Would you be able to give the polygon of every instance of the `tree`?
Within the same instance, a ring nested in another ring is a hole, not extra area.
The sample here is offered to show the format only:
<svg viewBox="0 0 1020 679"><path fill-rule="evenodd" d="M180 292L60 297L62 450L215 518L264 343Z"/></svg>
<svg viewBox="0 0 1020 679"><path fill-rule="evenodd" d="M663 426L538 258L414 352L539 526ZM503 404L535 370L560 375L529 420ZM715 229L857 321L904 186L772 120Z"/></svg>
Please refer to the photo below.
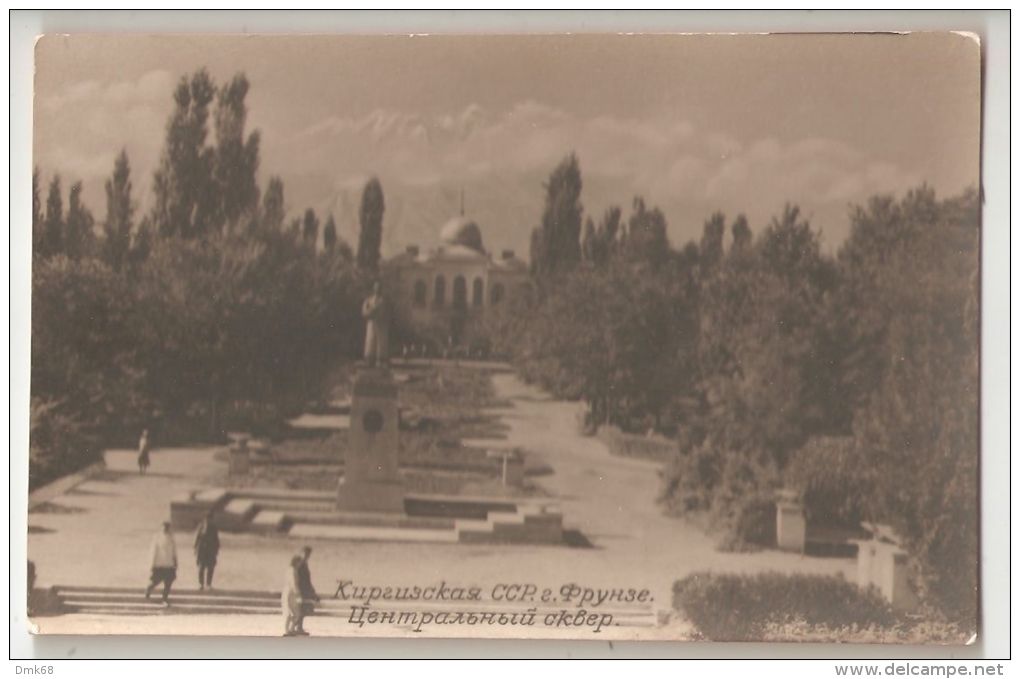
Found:
<svg viewBox="0 0 1020 679"><path fill-rule="evenodd" d="M720 212L714 212L704 224L699 250L701 263L704 271L708 273L714 271L722 260L724 252L723 240L725 233L725 216Z"/></svg>
<svg viewBox="0 0 1020 679"><path fill-rule="evenodd" d="M545 185L546 196L541 225L533 231L531 239L531 271L538 276L547 276L570 270L581 258L581 247L582 207L580 201L582 185L579 161L573 152L556 167Z"/></svg>
<svg viewBox="0 0 1020 679"><path fill-rule="evenodd" d="M732 252L746 252L750 247L752 240L752 233L749 227L745 215L739 214L731 226L731 233L733 238L732 247Z"/></svg>
<svg viewBox="0 0 1020 679"><path fill-rule="evenodd" d="M112 177L105 182L106 200L106 218L103 225L104 236L103 255L108 264L116 271L120 270L126 259L131 243L132 223L134 208L131 198L132 183L130 177L130 167L126 150L122 150L115 162Z"/></svg>
<svg viewBox="0 0 1020 679"><path fill-rule="evenodd" d="M331 253L333 252L337 242L337 230L335 220L333 214L330 212L323 230L323 241L325 251Z"/></svg>
<svg viewBox="0 0 1020 679"><path fill-rule="evenodd" d="M216 144L214 166L214 177L220 199L219 207L225 228L232 229L243 217L253 214L258 206L259 192L256 177L259 161L259 146L260 136L257 130L244 137L247 112L245 98L250 85L244 74L238 74L228 83L219 89L215 118Z"/></svg>
<svg viewBox="0 0 1020 679"><path fill-rule="evenodd" d="M667 233L667 227L664 215L658 208L647 209L643 198L635 197L633 203L633 212L628 221L624 251L628 259L633 262L641 262L656 267L660 266L669 258L670 248Z"/></svg>
<svg viewBox="0 0 1020 679"><path fill-rule="evenodd" d="M593 221L590 216L585 219L584 233L581 246L582 254L582 259L589 264L595 264L598 250L597 235Z"/></svg>
<svg viewBox="0 0 1020 679"><path fill-rule="evenodd" d="M39 171L38 167L34 167L32 177L32 232L33 256L41 256L45 247L45 223L40 192L41 192Z"/></svg>
<svg viewBox="0 0 1020 679"><path fill-rule="evenodd" d="M308 208L305 212L302 222L302 239L306 246L314 250L318 240L319 224L319 220L312 208Z"/></svg>
<svg viewBox="0 0 1020 679"><path fill-rule="evenodd" d="M284 187L282 180L277 176L270 177L267 189L263 198L263 218L262 223L264 228L275 231L281 231L285 216Z"/></svg>
<svg viewBox="0 0 1020 679"><path fill-rule="evenodd" d="M821 253L817 235L795 207L787 206L746 252L737 250L716 260L725 223L720 213L708 220L702 242L715 266L702 269L699 298L698 374L703 407L696 428L700 433L686 462L671 476L675 493L688 492L692 497L678 499L680 505L706 508L733 521L751 497L773 492L788 457L812 436L831 432L846 408L837 391L838 378L825 344L825 305L836 284L834 263Z"/></svg>
<svg viewBox="0 0 1020 679"><path fill-rule="evenodd" d="M46 205L46 211L44 229L44 237L42 243L41 253L45 256L50 256L61 252L63 248L64 219L63 214L63 202L61 192L61 183L59 175L54 175L49 186L49 190Z"/></svg>
<svg viewBox="0 0 1020 679"><path fill-rule="evenodd" d="M89 253L92 248L94 219L91 213L82 202L81 195L83 187L81 181L75 183L70 187L68 210L65 224L64 237L64 249L67 255L73 259L79 258Z"/></svg>
<svg viewBox="0 0 1020 679"><path fill-rule="evenodd" d="M615 254L619 246L619 241L622 212L618 206L612 206L605 211L597 229L590 217L586 221L585 235L582 245L584 260L596 266L605 266Z"/></svg>
<svg viewBox="0 0 1020 679"><path fill-rule="evenodd" d="M217 188L213 178L216 152L206 144L209 107L217 91L207 72L203 68L189 78L185 76L181 78L174 93L175 108L167 124L164 148L154 179L154 204L151 219L154 228L160 235L176 235L186 238L207 234L217 214Z"/></svg>
<svg viewBox="0 0 1020 679"><path fill-rule="evenodd" d="M890 197L879 197L852 212L852 231L839 253L844 285L833 303L847 321L841 330L849 339L850 354L842 389L856 409L853 426L858 468L867 470L871 494L865 499L868 518L895 525L915 559L927 594L952 619L971 626L976 618L978 533L979 385L979 264L980 202L975 191L941 202L925 185L897 201Z"/></svg>
<svg viewBox="0 0 1020 679"><path fill-rule="evenodd" d="M363 189L359 212L360 226L357 254L358 266L365 270L375 272L378 268L382 236L382 223L385 206L382 188L378 179L374 177L368 181Z"/></svg>

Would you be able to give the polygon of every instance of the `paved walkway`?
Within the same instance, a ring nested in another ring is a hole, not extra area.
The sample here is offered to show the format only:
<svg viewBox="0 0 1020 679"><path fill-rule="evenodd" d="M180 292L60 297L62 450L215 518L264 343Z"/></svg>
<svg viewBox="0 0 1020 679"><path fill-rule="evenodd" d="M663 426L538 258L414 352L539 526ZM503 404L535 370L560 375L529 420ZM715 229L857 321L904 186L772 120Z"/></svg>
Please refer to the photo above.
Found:
<svg viewBox="0 0 1020 679"><path fill-rule="evenodd" d="M685 522L664 516L654 500L659 490L658 468L654 463L612 456L599 440L580 436L575 429L578 404L554 400L507 373L492 375L497 393L512 405L497 411L510 428L507 443L525 448L543 457L555 473L535 479L551 494L560 497L566 527L579 529L593 544L594 548L341 542L315 542L311 569L320 594L332 595L338 577L362 585L422 586L440 583L482 587L487 592L498 583L529 583L557 589L568 582L590 587L649 588L653 594L652 610L668 614L672 582L695 570L755 572L765 570L851 575L854 563L847 559L823 559L770 551L748 554L719 553L712 539ZM39 586L144 587L148 569L148 543L153 532L168 515L169 500L223 470L212 448L155 450L149 475L138 476L132 451L109 451L106 477L85 482L49 503L48 511L30 513L29 556L36 562ZM280 616L187 614L172 609L169 614L140 617L76 614L35 619L42 632L279 635ZM292 539L224 534L216 581L224 589L277 592L282 584L285 564L302 543ZM658 629L615 627L591 637L589 631L513 628L523 636L576 636L582 638L680 638L688 631L684 622L675 620ZM356 627L341 617L310 618L307 628L314 634L390 636L407 634L406 630L374 626ZM197 570L190 558L191 535L177 535L181 564L178 585L193 589ZM454 626L429 628L435 636L463 635L469 630ZM506 633L499 629L475 628L468 633L497 636Z"/></svg>

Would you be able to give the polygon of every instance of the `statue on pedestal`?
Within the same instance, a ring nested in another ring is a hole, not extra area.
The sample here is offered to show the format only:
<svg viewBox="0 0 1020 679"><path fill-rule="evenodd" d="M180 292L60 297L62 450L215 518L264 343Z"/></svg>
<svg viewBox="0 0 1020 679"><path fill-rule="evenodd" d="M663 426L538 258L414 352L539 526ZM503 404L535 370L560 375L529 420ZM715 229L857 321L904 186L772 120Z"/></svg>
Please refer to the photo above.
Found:
<svg viewBox="0 0 1020 679"><path fill-rule="evenodd" d="M371 295L364 300L361 313L366 320L366 327L364 351L364 359L367 365L374 367L388 364L388 329L389 321L387 304L382 292L381 282L375 281Z"/></svg>

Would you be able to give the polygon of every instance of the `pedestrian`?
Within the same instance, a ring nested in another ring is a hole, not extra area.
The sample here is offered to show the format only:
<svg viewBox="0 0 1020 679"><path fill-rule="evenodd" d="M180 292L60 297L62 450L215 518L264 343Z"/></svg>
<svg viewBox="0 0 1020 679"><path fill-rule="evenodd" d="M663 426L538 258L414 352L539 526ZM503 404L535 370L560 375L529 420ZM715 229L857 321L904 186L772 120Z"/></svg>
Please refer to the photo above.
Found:
<svg viewBox="0 0 1020 679"><path fill-rule="evenodd" d="M291 559L286 571L284 585L281 597L281 601L285 622L285 631L283 636L294 636L299 633L298 629L302 615L302 602L299 584L298 570L302 561L302 556L296 555Z"/></svg>
<svg viewBox="0 0 1020 679"><path fill-rule="evenodd" d="M138 458L137 460L140 474L145 474L146 471L150 464L150 455L149 434L148 429L143 429L139 443L138 450Z"/></svg>
<svg viewBox="0 0 1020 679"><path fill-rule="evenodd" d="M309 634L303 629L303 619L314 611L314 603L321 601L315 590L311 580L310 570L308 562L313 549L309 546L305 546L302 551L297 571L297 581L302 601L301 612L296 621L295 634L305 635Z"/></svg>
<svg viewBox="0 0 1020 679"><path fill-rule="evenodd" d="M218 529L214 522L214 514L210 511L200 524L195 536L194 549L198 571L200 590L212 589L213 576L217 561L220 545Z"/></svg>
<svg viewBox="0 0 1020 679"><path fill-rule="evenodd" d="M176 548L169 522L164 522L161 531L154 536L151 547L151 573L150 582L145 591L145 598L148 599L156 585L163 583L162 599L164 607L169 607L169 595L171 587L175 579L178 566Z"/></svg>

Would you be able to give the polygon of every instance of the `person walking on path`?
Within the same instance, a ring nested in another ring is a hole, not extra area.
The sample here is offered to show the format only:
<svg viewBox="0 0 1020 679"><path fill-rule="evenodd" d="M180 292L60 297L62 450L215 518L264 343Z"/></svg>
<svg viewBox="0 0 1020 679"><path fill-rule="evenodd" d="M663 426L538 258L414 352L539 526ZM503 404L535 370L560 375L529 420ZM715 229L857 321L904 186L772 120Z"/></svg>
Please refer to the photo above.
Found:
<svg viewBox="0 0 1020 679"><path fill-rule="evenodd" d="M201 523L196 533L194 544L194 551L198 568L198 574L200 590L212 589L213 576L217 561L220 545L218 529L215 523L213 513L209 512Z"/></svg>
<svg viewBox="0 0 1020 679"><path fill-rule="evenodd" d="M140 474L145 474L146 471L150 464L150 455L149 434L148 429L144 429L139 442L138 453L138 465Z"/></svg>
<svg viewBox="0 0 1020 679"><path fill-rule="evenodd" d="M148 599L156 585L163 583L162 599L164 607L169 607L169 595L171 587L175 579L178 565L176 547L171 530L170 522L164 522L161 531L154 536L151 547L151 571L150 582L145 591L145 598Z"/></svg>
<svg viewBox="0 0 1020 679"><path fill-rule="evenodd" d="M302 603L298 572L302 559L300 555L295 555L291 559L286 571L284 585L282 592L281 601L285 622L285 630L283 636L294 636L299 633L299 627L302 614Z"/></svg>
<svg viewBox="0 0 1020 679"><path fill-rule="evenodd" d="M311 546L305 546L299 556L300 561L297 571L297 580L302 602L300 613L296 621L295 634L308 635L303 626L303 619L314 611L314 603L321 601L315 590L311 580L310 568L308 564L312 550Z"/></svg>

